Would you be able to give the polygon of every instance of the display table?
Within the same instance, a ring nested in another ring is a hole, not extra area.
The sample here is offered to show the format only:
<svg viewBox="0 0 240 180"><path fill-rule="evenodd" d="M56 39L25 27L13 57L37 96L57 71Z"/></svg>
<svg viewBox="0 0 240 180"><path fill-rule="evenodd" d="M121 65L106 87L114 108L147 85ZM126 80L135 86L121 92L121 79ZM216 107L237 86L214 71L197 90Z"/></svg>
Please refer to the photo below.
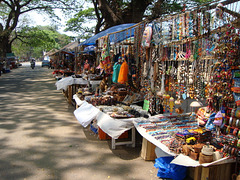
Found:
<svg viewBox="0 0 240 180"><path fill-rule="evenodd" d="M168 147L161 143L152 136L150 135L143 129L138 125L138 122L134 122L134 125L136 129L140 134L140 135L153 144L157 147L159 148L170 156L174 156L177 154L170 152L170 151Z"/></svg>
<svg viewBox="0 0 240 180"><path fill-rule="evenodd" d="M155 123L156 119L168 117L168 114L152 116L151 115L148 119L144 118L136 118L120 119L116 119L111 117L107 114L101 111L96 107L92 106L92 105L80 100L75 94L74 98L76 102L80 107L74 111L76 117L81 124L85 127L92 121L90 120L97 119L97 125L107 134L112 138L111 142L112 142L111 148L115 149L117 145L124 145L129 144L135 147L135 127L140 134L141 134L143 138L150 142L154 145L159 149L165 153L165 156L176 156L171 163L180 165L185 166L191 168L191 173L194 180L200 180L206 177L210 179L213 177L213 172L223 173L220 171L226 168L226 173L223 177L230 177L231 173L230 169L231 169L232 165L235 161L235 159L227 157L222 158L218 160L208 163L201 164L197 161L192 159L188 156L181 154L177 154L171 151L165 144L161 143L161 139L157 139L139 125L142 123ZM132 129L132 136L130 141L124 142L117 142L116 140L123 132ZM188 126L193 125L191 126L196 126L195 122L188 121ZM185 125L184 120L181 119L183 124ZM186 127L179 127L183 129ZM80 117L77 116L78 112ZM87 112L87 114L82 114ZM162 129L163 131L167 129ZM147 160L152 160L151 158Z"/></svg>
<svg viewBox="0 0 240 180"><path fill-rule="evenodd" d="M225 157L215 161L208 163L200 164L199 161L194 160L192 159L188 156L181 154L177 154L172 152L165 144L161 143L161 140L164 140L162 139L157 139L150 133L154 134L152 130L151 129L151 125L149 129L150 129L149 132L145 131L147 130L141 127L141 122L137 121L138 122L134 122L135 127L140 134L150 142L155 145L159 148L166 154L170 156L176 156L172 162L171 163L189 167L200 167L198 166L209 167L214 165L218 165L230 163L236 162L234 161L236 160L230 157ZM144 123L149 123L150 125L152 121L153 127L156 123L154 122L159 118L168 117L169 115L170 114L165 114L163 115L159 115L153 116L148 119L150 121L144 121ZM167 137L166 140L166 141L170 141L171 139ZM162 129L162 131L165 131L165 129ZM160 131L157 132L161 132L161 129ZM175 115L171 116L174 117L174 116Z"/></svg>
<svg viewBox="0 0 240 180"><path fill-rule="evenodd" d="M71 76L69 77L67 77L63 78L55 83L57 90L63 90L63 93L65 97L66 97L69 104L77 105L74 102L73 97L74 93L75 95L79 87L86 87L90 85L91 85L94 90L95 90L96 86L97 86L102 82L98 80L89 81L81 78L75 78Z"/></svg>
<svg viewBox="0 0 240 180"><path fill-rule="evenodd" d="M161 155L157 157L171 156L175 156L175 157L171 162L171 163L189 167L189 176L195 180L206 180L204 179L213 180L222 180L231 179L231 174L232 176L234 164L236 160L234 158L230 157L225 157L210 163L206 163L200 164L199 161L194 160L190 158L190 157L183 154L177 154L169 150L171 149L161 142L162 139L156 139L153 132L155 131L155 125L156 119L160 118L163 116L170 116L167 114L163 114L165 115L159 115L153 116L148 119L148 121L144 121L144 123L149 124L153 123L152 127L150 124L148 129L141 127L141 122L134 122L135 127L140 134L150 142L147 144L151 144L151 143L157 147L155 150L156 154ZM147 155L143 154L142 157L146 160L152 160L154 159L148 157L154 157L154 151L151 155L147 154ZM160 133L166 131L167 128L163 128L157 132L159 132ZM149 149L151 150L151 146L147 147L145 151ZM169 141L172 139L168 138L170 139L165 139ZM157 137L158 137L162 135L158 135ZM156 151L160 151L160 153L158 152ZM145 155L146 157L143 156Z"/></svg>
<svg viewBox="0 0 240 180"><path fill-rule="evenodd" d="M234 168L234 164L232 163L224 163L224 164L208 166L206 167L202 166L194 167L190 167L189 170L189 177L190 177L194 180L228 180L232 179L232 175L234 172L233 173Z"/></svg>
<svg viewBox="0 0 240 180"><path fill-rule="evenodd" d="M79 106L74 112L74 114L76 118L83 127L87 127L91 122L91 121L95 119L97 120L97 124L99 128L111 137L112 147L112 149L114 149L119 145L127 145L129 144L133 146L131 147L135 147L135 128L133 124L133 120L136 118L122 119L118 119L110 117L109 115L103 112L102 112L96 107L90 104L85 101L80 100L77 95L72 96L76 102L77 106ZM130 130L131 128L132 132L131 141L124 141L118 142L121 140L117 140L121 134L122 134L126 131Z"/></svg>

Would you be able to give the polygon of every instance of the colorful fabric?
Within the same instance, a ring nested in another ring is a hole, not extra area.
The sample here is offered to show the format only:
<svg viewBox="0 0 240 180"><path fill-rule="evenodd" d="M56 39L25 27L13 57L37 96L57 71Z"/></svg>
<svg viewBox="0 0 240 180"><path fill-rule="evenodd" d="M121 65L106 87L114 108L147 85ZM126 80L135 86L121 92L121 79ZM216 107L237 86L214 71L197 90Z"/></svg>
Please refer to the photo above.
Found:
<svg viewBox="0 0 240 180"><path fill-rule="evenodd" d="M126 61L124 61L121 66L120 71L118 77L118 83L123 84L127 82L128 78L127 79L128 73L128 65Z"/></svg>
<svg viewBox="0 0 240 180"><path fill-rule="evenodd" d="M215 116L215 120L214 118L213 124L215 124L217 126L221 126L222 125L223 117L221 111L217 112L217 114Z"/></svg>
<svg viewBox="0 0 240 180"><path fill-rule="evenodd" d="M111 73L112 69L112 65L110 59L109 42L108 36L106 36L102 38L104 42L103 43L103 48L101 56L101 61L103 65L104 69L106 73Z"/></svg>
<svg viewBox="0 0 240 180"><path fill-rule="evenodd" d="M215 126L216 127L214 123L213 124L215 117L216 113L212 113L209 118L205 126L207 128L205 129L211 130L215 130Z"/></svg>
<svg viewBox="0 0 240 180"><path fill-rule="evenodd" d="M118 78L121 66L121 64L117 63L115 63L113 67L113 73L112 78L112 82L117 83L118 82Z"/></svg>

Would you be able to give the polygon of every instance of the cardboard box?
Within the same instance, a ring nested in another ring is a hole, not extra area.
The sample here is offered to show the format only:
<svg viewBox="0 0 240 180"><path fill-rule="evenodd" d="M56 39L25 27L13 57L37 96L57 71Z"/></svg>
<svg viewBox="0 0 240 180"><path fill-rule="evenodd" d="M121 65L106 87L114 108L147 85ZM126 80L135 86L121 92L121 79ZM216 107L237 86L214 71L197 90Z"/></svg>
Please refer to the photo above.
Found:
<svg viewBox="0 0 240 180"><path fill-rule="evenodd" d="M144 138L143 138L142 142L141 157L145 160L155 160L156 158L155 150L156 146Z"/></svg>
<svg viewBox="0 0 240 180"><path fill-rule="evenodd" d="M98 136L100 140L107 140L112 138L108 135L102 130L100 129L102 128L98 128ZM118 139L124 139L128 138L128 131L126 131L121 135L120 136Z"/></svg>

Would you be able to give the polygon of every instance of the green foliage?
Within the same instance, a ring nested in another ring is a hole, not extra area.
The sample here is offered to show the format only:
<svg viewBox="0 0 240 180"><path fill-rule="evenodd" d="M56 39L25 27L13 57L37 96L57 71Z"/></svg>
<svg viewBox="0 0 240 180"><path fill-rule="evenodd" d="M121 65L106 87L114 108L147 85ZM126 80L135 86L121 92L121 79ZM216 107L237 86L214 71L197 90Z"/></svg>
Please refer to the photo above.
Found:
<svg viewBox="0 0 240 180"><path fill-rule="evenodd" d="M15 35L19 24L20 17L29 12L34 11L43 12L49 15L56 23L59 19L55 13L54 9L61 9L63 13L68 14L68 15L75 11L77 12L82 5L83 0L6 0L2 1L0 0L0 41L4 46L0 44L0 57L3 56L3 57L8 53L12 52L12 44L15 40L20 38L20 33L16 39ZM22 39L26 44L30 43L34 46L38 46L39 47L41 43L46 42L42 47L47 49L53 46L54 41L45 34L49 32L41 31L37 31L26 29L21 30L23 37L25 32L30 37L35 36L37 40L36 41L29 39Z"/></svg>
<svg viewBox="0 0 240 180"><path fill-rule="evenodd" d="M91 26L93 27L89 27L89 23L90 24L94 24L91 22L97 19L95 13L94 8L87 8L89 9L82 10L78 12L78 13L74 15L74 17L68 20L66 26L65 31L70 31L75 32L80 34L79 38L81 39L85 39L91 37L94 33L94 29L93 25ZM87 24L87 26L85 25L83 24Z"/></svg>
<svg viewBox="0 0 240 180"><path fill-rule="evenodd" d="M17 38L14 42L12 48L13 52L18 56L22 57L27 55L27 54L31 53L31 57L32 56L36 58L40 58L43 54L43 51L48 51L52 49L58 49L62 47L71 42L71 38L66 35L58 33L55 28L56 27L42 26L38 26L36 27L25 27L17 34Z"/></svg>

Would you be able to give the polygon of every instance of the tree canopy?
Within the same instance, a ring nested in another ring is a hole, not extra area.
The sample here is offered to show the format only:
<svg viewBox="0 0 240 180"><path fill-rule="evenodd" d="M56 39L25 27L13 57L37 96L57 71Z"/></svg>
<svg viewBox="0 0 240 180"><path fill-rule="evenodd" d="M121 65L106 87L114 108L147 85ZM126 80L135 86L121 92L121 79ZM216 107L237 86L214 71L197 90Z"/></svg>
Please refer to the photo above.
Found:
<svg viewBox="0 0 240 180"><path fill-rule="evenodd" d="M5 56L7 52L8 53L12 51L11 47L14 40L22 37L16 35L18 33L16 29L18 25L20 16L27 13L31 11L43 11L48 14L53 18L57 18L57 17L54 12L54 9L62 9L64 13L65 12L72 12L75 10L79 10L79 9L82 5L81 1L79 0L50 0L52 1L46 0L20 0L22 1L16 0L0 0L0 17L1 15L0 24L0 56Z"/></svg>
<svg viewBox="0 0 240 180"><path fill-rule="evenodd" d="M72 18L68 21L66 30L69 30L81 33L83 31L91 33L92 29L82 28L82 24L87 22L87 21L95 19L96 20L95 33L97 33L107 28L117 25L127 23L137 23L141 21L146 18L151 20L159 17L165 14L180 12L186 7L191 7L199 5L203 3L209 2L209 0L189 0L191 1L181 0L176 1L168 0L92 0L88 3L92 2L92 6L83 11L79 12ZM94 7L94 12L92 8L92 7Z"/></svg>
<svg viewBox="0 0 240 180"><path fill-rule="evenodd" d="M45 51L46 52L51 50L52 49L59 49L72 41L71 37L68 36L57 32L56 28L48 26L41 26L31 27L25 26L20 32L19 31L17 36L19 36L22 38L18 38L13 42L12 47L12 49L15 54L16 55L22 58L30 58L30 56L37 58L39 58L43 56L43 52Z"/></svg>

